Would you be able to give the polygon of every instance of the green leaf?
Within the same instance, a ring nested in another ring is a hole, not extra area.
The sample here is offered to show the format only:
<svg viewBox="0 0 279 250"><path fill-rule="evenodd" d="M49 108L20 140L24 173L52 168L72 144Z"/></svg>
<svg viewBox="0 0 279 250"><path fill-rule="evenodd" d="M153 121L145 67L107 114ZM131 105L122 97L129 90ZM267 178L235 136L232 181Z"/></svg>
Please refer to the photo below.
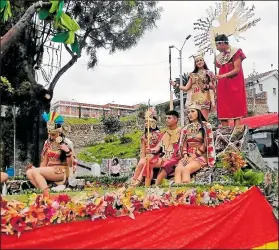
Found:
<svg viewBox="0 0 279 250"><path fill-rule="evenodd" d="M74 43L71 44L72 53L73 52L77 54L80 55L79 45L77 37L75 37L75 39Z"/></svg>
<svg viewBox="0 0 279 250"><path fill-rule="evenodd" d="M49 16L49 12L46 8L42 8L41 10L40 8L39 14L39 18L40 20L44 20Z"/></svg>
<svg viewBox="0 0 279 250"><path fill-rule="evenodd" d="M72 30L71 24L72 26L72 21L71 17L64 13L62 13L61 18L61 24L66 27L69 31Z"/></svg>
<svg viewBox="0 0 279 250"><path fill-rule="evenodd" d="M80 29L80 28L76 21L71 18L71 17L64 13L62 13L61 18L61 24L66 27L69 31L76 31Z"/></svg>
<svg viewBox="0 0 279 250"><path fill-rule="evenodd" d="M75 39L75 32L73 31L69 31L68 34L69 34L68 39L64 42L67 44L73 44Z"/></svg>
<svg viewBox="0 0 279 250"><path fill-rule="evenodd" d="M134 0L129 0L128 3L128 4L130 7L134 7L136 4Z"/></svg>
<svg viewBox="0 0 279 250"><path fill-rule="evenodd" d="M53 42L64 43L65 43L69 36L69 32L63 32L61 33L60 33L54 36L52 39Z"/></svg>
<svg viewBox="0 0 279 250"><path fill-rule="evenodd" d="M59 20L60 19L63 12L64 2L65 1L60 1L56 16L56 19Z"/></svg>
<svg viewBox="0 0 279 250"><path fill-rule="evenodd" d="M6 0L1 0L0 3L0 11L3 11L6 6L8 1Z"/></svg>
<svg viewBox="0 0 279 250"><path fill-rule="evenodd" d="M53 13L57 11L59 5L59 1L57 0L52 0L54 1L50 1L52 5L51 6L50 11L49 9L49 13Z"/></svg>

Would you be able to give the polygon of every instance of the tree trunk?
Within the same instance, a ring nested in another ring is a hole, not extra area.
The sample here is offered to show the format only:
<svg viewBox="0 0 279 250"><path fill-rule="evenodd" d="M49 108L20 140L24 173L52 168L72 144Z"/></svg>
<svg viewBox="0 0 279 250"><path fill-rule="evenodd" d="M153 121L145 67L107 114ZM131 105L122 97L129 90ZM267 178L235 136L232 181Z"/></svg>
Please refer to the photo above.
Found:
<svg viewBox="0 0 279 250"><path fill-rule="evenodd" d="M25 29L28 25L32 19L33 16L37 10L37 8L46 7L50 7L52 3L46 2L36 2L31 6L27 9L25 13L17 23L2 37L1 36L0 47L1 49L0 60L4 57L7 52L12 44L16 41L19 36Z"/></svg>
<svg viewBox="0 0 279 250"><path fill-rule="evenodd" d="M62 75L70 68L74 65L78 58L77 54L76 56L75 54L68 63L61 68L55 76L51 83L50 84L48 90L49 92L53 92L54 88L55 88L56 84Z"/></svg>

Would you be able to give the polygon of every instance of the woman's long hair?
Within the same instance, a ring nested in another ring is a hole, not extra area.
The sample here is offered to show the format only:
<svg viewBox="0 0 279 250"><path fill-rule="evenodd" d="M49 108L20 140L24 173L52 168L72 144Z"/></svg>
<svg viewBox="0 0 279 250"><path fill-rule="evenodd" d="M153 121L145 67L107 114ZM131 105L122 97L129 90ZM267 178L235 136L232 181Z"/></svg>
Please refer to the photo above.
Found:
<svg viewBox="0 0 279 250"><path fill-rule="evenodd" d="M193 69L192 73L197 73L199 69L197 65L196 66L196 62L194 62L194 71ZM209 69L205 61L204 62L204 66L202 67L206 70L210 70Z"/></svg>
<svg viewBox="0 0 279 250"><path fill-rule="evenodd" d="M200 130L202 134L203 141L204 141L205 135L205 130L203 125L202 114L200 110L196 109L198 113L198 118L197 119L199 123L201 126ZM189 118L187 119L189 119L189 123L192 123Z"/></svg>
<svg viewBox="0 0 279 250"><path fill-rule="evenodd" d="M66 159L66 152L62 150L60 150L61 154L60 152L60 158L59 158L61 162L64 162ZM62 137L62 141L61 144L66 144L67 145L64 141L65 137L66 136L62 133L59 135Z"/></svg>
<svg viewBox="0 0 279 250"><path fill-rule="evenodd" d="M194 67L195 67L193 71L191 72L193 73L197 73L199 70L198 66L197 68L196 62L194 62ZM209 69L205 61L204 62L204 66L202 67L206 70L210 70ZM209 75L207 74L206 73L206 77L208 81L209 84L210 80L211 80Z"/></svg>

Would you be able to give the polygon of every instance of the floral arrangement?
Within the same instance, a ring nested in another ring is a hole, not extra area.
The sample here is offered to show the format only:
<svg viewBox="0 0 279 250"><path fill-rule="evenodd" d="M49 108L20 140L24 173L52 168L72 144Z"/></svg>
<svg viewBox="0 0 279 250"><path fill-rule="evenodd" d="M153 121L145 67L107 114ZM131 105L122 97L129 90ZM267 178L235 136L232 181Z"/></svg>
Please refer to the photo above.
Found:
<svg viewBox="0 0 279 250"><path fill-rule="evenodd" d="M9 201L1 196L1 232L11 235L16 233L19 237L22 232L51 224L74 221L79 217L85 219L90 218L91 220L104 219L110 216L118 217L121 216L128 216L134 219L136 214L164 207L175 206L179 204L215 206L225 202L230 201L248 189L247 187L233 187L216 185L209 187L183 187L169 188L165 190L159 187L146 189L132 188L122 188L109 192L102 195L95 191L88 193L82 192L72 198L67 194L61 194L46 196L39 194L31 194L26 204L15 200Z"/></svg>
<svg viewBox="0 0 279 250"><path fill-rule="evenodd" d="M246 166L246 161L244 156L243 153L239 152L232 151L228 151L221 155L220 157L221 163L222 161L223 168L230 170L233 173Z"/></svg>

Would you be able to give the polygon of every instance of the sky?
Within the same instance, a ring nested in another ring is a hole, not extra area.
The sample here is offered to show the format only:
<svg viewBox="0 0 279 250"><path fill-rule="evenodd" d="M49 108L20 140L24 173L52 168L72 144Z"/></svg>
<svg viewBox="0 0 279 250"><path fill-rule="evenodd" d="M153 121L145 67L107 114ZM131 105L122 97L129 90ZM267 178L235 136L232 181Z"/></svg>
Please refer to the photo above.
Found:
<svg viewBox="0 0 279 250"><path fill-rule="evenodd" d="M162 1L158 4L164 8L161 18L157 23L157 28L145 33L136 46L127 51L120 51L111 55L103 49L98 52L98 65L93 69L87 70L87 57L84 53L76 64L71 67L59 80L55 89L53 101L63 100L97 104L115 103L127 105L134 105L140 103L147 103L150 98L151 106L159 103L169 101L169 65L168 61L169 45L174 45L180 49L187 35L192 35L183 48L182 63L183 72L189 72L193 71L194 61L188 58L197 52L198 48L194 44L193 37L199 33L193 29L193 24L197 19L207 17L206 9L211 6L215 7L215 1ZM262 73L271 70L271 63L274 69L278 69L278 1L246 1L247 6L255 6L255 15L251 20L258 17L262 20L241 35L246 38L237 42L234 38L230 38L230 44L235 47L240 47L243 51L247 58L243 62L243 69L246 78L255 68L255 72ZM179 69L178 50L172 49L172 78L179 77ZM213 55L206 54L205 60L210 69L214 72ZM62 51L62 66L70 59L66 51Z"/></svg>

